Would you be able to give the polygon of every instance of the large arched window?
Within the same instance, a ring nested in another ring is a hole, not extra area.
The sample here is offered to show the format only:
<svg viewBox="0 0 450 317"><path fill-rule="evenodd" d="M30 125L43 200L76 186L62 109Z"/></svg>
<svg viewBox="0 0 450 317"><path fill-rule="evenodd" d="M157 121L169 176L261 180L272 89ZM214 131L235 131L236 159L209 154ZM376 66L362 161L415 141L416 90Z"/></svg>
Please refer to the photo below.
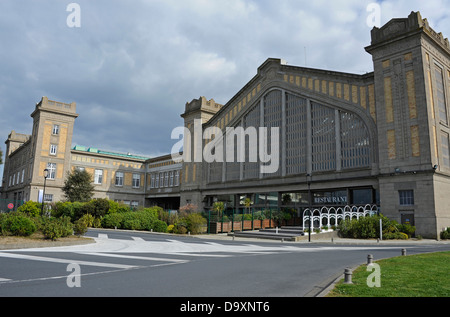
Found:
<svg viewBox="0 0 450 317"><path fill-rule="evenodd" d="M279 167L274 173L262 174L260 168L262 164L259 155L257 161L250 160L251 155L259 154L259 143L251 141L248 135L245 139L245 162L236 162L237 144L234 145L234 162L225 162L225 169L222 163L209 163L209 182L246 180L262 178L303 175L309 172L331 172L359 168L371 168L371 145L368 128L362 119L354 113L322 104L286 91L275 89L265 94L234 126L245 129L263 127L267 128L267 149L271 150L271 128L279 128ZM262 137L258 132L258 140Z"/></svg>

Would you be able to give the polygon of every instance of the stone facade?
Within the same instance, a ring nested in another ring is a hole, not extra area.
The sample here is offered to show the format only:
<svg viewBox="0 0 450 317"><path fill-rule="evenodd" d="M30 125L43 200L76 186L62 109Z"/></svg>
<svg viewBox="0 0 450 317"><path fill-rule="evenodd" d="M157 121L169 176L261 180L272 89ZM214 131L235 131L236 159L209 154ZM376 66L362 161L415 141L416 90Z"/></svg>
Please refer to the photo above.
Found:
<svg viewBox="0 0 450 317"><path fill-rule="evenodd" d="M94 198L107 198L137 207L145 205L145 184L146 180L145 163L148 158L126 154L107 152L96 149L79 146L72 147L72 139L75 120L78 116L75 103L69 104L50 100L46 97L43 97L31 115L33 119L33 130L31 135L18 134L13 130L6 141L6 149L4 173L2 183L1 197L4 201L12 202L16 205L26 200L53 202L64 200L64 195L62 191L67 174L75 168L81 168L87 170L92 176L92 180L95 187ZM44 169L50 170L47 179L44 178ZM4 203L0 208L5 209ZM43 198L45 182L45 196Z"/></svg>
<svg viewBox="0 0 450 317"><path fill-rule="evenodd" d="M184 143L181 161L175 154L149 159L76 148L69 149L75 117L75 104L60 104L43 99L33 112L34 130L31 136L13 133L8 137L3 185L3 196L35 200L43 181L42 170L50 163L56 163L56 179L49 187L57 198L63 175L72 168L83 167L93 172L103 166L105 182L96 187L96 195L120 200L137 201L141 204L162 206L167 209L176 209L187 204L193 204L204 210L209 210L215 201L225 201L227 210L239 213L245 209L243 200L250 197L256 210L287 208L301 217L308 207L321 212L322 207L336 211L352 206L376 205L381 213L399 222L416 225L416 235L437 238L442 230L450 225L450 120L448 108L450 101L450 42L433 30L419 12L412 12L407 18L393 19L382 27L372 29L372 42L365 50L373 57L373 72L362 75L292 66L279 59L268 58L258 69L256 76L223 106L202 96L186 104L184 114ZM117 171L125 178L123 188L115 184ZM61 132L58 136L51 133L54 124L60 125ZM53 144L58 146L57 154L49 155L49 147ZM268 172L272 164L277 168Z"/></svg>
<svg viewBox="0 0 450 317"><path fill-rule="evenodd" d="M238 211L243 208L242 201L243 197L251 197L257 209L293 207L299 215L309 206L319 209L323 206L336 209L345 205L377 204L380 212L399 222L414 224L417 229L416 234L426 237L437 237L444 228L450 226L449 195L450 170L449 143L450 128L448 115L450 70L450 49L448 40L433 30L419 12L412 12L408 18L390 20L384 27L372 29L372 43L365 50L373 56L374 73L360 75L291 66L278 59L269 59L259 67L257 75L212 117L203 124L202 133L215 126L225 135L222 142L227 142L226 128L279 127L279 169L268 175L258 169L265 164L262 160L250 162L249 155L260 150L256 144L245 145L246 162L222 162L184 163L183 168L186 192L181 192L181 205L192 201L208 209L217 200L226 201L228 207ZM283 197L297 197L295 203L285 204ZM204 141L203 148L212 142L221 143L213 137ZM189 116L189 123L202 116L197 112L195 117ZM312 194L308 200L309 190Z"/></svg>

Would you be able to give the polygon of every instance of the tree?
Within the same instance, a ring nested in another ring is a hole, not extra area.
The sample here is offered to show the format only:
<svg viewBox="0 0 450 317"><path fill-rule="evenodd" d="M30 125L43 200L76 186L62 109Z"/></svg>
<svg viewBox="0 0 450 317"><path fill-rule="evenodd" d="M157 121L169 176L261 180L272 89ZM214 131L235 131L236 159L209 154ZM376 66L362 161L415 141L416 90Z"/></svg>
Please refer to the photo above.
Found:
<svg viewBox="0 0 450 317"><path fill-rule="evenodd" d="M82 170L74 169L70 174L69 172L64 184L63 191L67 200L71 202L87 202L91 200L93 196L94 187L91 182L92 180L92 175L86 171Z"/></svg>

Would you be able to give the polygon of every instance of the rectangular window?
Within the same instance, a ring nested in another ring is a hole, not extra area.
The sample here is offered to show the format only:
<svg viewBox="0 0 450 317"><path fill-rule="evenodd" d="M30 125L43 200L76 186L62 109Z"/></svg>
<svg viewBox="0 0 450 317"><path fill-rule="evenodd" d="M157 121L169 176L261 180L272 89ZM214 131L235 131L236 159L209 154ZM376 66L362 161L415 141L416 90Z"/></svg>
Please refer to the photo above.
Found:
<svg viewBox="0 0 450 317"><path fill-rule="evenodd" d="M157 174L155 174L155 188L159 188L159 175Z"/></svg>
<svg viewBox="0 0 450 317"><path fill-rule="evenodd" d="M49 179L54 180L56 175L56 163L48 163L47 166L48 171L48 175L47 179Z"/></svg>
<svg viewBox="0 0 450 317"><path fill-rule="evenodd" d="M169 186L172 187L173 187L174 183L174 173L172 170L170 173Z"/></svg>
<svg viewBox="0 0 450 317"><path fill-rule="evenodd" d="M51 144L50 147L50 155L56 155L57 153L57 145Z"/></svg>
<svg viewBox="0 0 450 317"><path fill-rule="evenodd" d="M414 204L414 191L412 190L403 190L399 191L399 200L400 206L413 206Z"/></svg>
<svg viewBox="0 0 450 317"><path fill-rule="evenodd" d="M139 188L140 186L140 174L133 174L132 185L133 188Z"/></svg>
<svg viewBox="0 0 450 317"><path fill-rule="evenodd" d="M150 188L154 188L155 186L155 176L153 173L151 176L151 183Z"/></svg>
<svg viewBox="0 0 450 317"><path fill-rule="evenodd" d="M94 179L94 183L97 184L102 184L103 178L103 170L97 169L95 171Z"/></svg>
<svg viewBox="0 0 450 317"><path fill-rule="evenodd" d="M445 95L445 91L444 78L442 69L437 66L436 65L435 73L436 85L437 97L437 101L440 121L446 124L448 123L446 104Z"/></svg>
<svg viewBox="0 0 450 317"><path fill-rule="evenodd" d="M21 179L21 183L25 182L24 181L25 171L25 169L22 170Z"/></svg>
<svg viewBox="0 0 450 317"><path fill-rule="evenodd" d="M116 186L123 186L123 180L124 176L123 172L116 172L115 183Z"/></svg>
<svg viewBox="0 0 450 317"><path fill-rule="evenodd" d="M60 130L60 126L55 124L54 126L53 124L52 134L54 135L58 135Z"/></svg>
<svg viewBox="0 0 450 317"><path fill-rule="evenodd" d="M180 175L180 171L179 170L175 172L175 186L179 186Z"/></svg>
<svg viewBox="0 0 450 317"><path fill-rule="evenodd" d="M139 202L137 201L131 201L131 208L136 209L139 207Z"/></svg>
<svg viewBox="0 0 450 317"><path fill-rule="evenodd" d="M443 165L448 168L450 168L450 158L449 139L449 134L442 132L441 139L441 147L442 153Z"/></svg>
<svg viewBox="0 0 450 317"><path fill-rule="evenodd" d="M53 202L53 194L45 194L44 197L44 202L49 203Z"/></svg>
<svg viewBox="0 0 450 317"><path fill-rule="evenodd" d="M160 173L160 188L163 188L164 186L164 173Z"/></svg>
<svg viewBox="0 0 450 317"><path fill-rule="evenodd" d="M165 172L165 187L168 187L169 183L169 173L167 172Z"/></svg>

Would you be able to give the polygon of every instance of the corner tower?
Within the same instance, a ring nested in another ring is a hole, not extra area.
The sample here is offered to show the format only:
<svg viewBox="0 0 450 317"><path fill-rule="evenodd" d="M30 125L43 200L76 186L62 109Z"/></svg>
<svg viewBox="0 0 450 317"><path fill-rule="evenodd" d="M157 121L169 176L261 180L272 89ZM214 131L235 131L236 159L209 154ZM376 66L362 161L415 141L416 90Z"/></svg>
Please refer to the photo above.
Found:
<svg viewBox="0 0 450 317"><path fill-rule="evenodd" d="M184 114L180 115L184 118L184 125L190 132L191 139L185 136L184 149L184 154L191 160L183 162L183 165L181 179L181 191L180 204L183 206L189 203L199 206L201 208L202 205L201 184L203 177L203 165L201 162L202 158L196 157L196 153L201 153L204 143L202 136L203 130L202 125L208 122L208 121L224 106L215 102L214 99L208 100L204 97L200 97L199 99L195 99L190 102L186 103ZM201 142L195 142L195 140L202 140Z"/></svg>
<svg viewBox="0 0 450 317"><path fill-rule="evenodd" d="M441 199L441 191L450 192L450 169L449 138L450 132L448 107L449 103L450 65L450 50L449 41L430 27L427 20L422 18L419 12L412 12L407 18L393 19L381 28L374 28L371 33L372 43L365 49L373 56L375 89L377 108L377 123L379 146L381 213L400 222L408 222L417 225L417 234L428 232L439 232L442 228L444 207L450 203L450 198ZM447 214L447 225L450 225L450 220Z"/></svg>

